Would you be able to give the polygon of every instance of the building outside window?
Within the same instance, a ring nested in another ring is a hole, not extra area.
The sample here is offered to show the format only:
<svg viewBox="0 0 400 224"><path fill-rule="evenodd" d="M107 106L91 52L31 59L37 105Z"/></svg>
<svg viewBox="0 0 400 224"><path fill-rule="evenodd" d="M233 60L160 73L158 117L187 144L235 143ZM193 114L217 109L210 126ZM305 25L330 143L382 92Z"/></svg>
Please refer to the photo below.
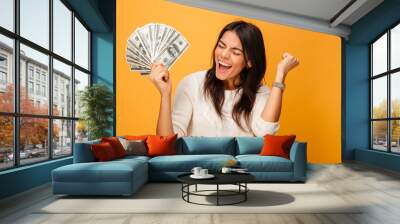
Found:
<svg viewBox="0 0 400 224"><path fill-rule="evenodd" d="M29 94L34 94L34 85L32 81L29 81L28 84L28 88Z"/></svg>
<svg viewBox="0 0 400 224"><path fill-rule="evenodd" d="M393 153L400 153L400 25L399 23L385 32L370 44L371 62L371 72L370 76L371 88L371 114L370 118L371 130L371 149Z"/></svg>

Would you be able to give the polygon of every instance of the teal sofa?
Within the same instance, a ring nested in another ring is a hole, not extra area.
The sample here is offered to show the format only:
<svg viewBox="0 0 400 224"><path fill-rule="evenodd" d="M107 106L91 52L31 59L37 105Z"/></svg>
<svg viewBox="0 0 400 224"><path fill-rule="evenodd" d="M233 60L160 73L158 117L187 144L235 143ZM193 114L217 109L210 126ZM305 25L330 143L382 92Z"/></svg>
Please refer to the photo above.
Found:
<svg viewBox="0 0 400 224"><path fill-rule="evenodd" d="M94 141L75 144L75 149L73 159L75 163L52 170L52 185L54 194L81 195L132 195L142 186L148 182L176 181L176 177L181 174L190 172L192 168L198 166L209 169L210 172L218 172L227 164L228 160L236 160L238 165L243 168L247 168L250 173L254 175L257 182L305 182L307 162L306 151L306 143L296 142L291 146L290 159L273 156L258 156L263 145L263 137L182 137L177 140L176 145L177 155L152 157L142 156L128 156L121 159L104 162L96 162L89 145L100 142Z"/></svg>

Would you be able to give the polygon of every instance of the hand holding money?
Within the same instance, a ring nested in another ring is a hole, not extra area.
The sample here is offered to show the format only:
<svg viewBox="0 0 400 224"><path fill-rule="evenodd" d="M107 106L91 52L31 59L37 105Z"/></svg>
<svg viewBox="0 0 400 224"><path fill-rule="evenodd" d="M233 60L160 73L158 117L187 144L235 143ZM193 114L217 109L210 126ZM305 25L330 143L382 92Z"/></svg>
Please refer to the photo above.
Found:
<svg viewBox="0 0 400 224"><path fill-rule="evenodd" d="M172 87L172 83L170 78L169 77L169 72L167 68L162 64L158 63L159 64L152 64L151 69L151 71L149 77L150 79L158 89L162 96L169 96L171 92Z"/></svg>
<svg viewBox="0 0 400 224"><path fill-rule="evenodd" d="M142 74L149 74L152 70L152 64L159 62L163 64L168 69L170 68L189 46L188 42L182 35L173 28L164 24L150 23L135 30L128 38L126 52L126 60L132 71L136 71Z"/></svg>

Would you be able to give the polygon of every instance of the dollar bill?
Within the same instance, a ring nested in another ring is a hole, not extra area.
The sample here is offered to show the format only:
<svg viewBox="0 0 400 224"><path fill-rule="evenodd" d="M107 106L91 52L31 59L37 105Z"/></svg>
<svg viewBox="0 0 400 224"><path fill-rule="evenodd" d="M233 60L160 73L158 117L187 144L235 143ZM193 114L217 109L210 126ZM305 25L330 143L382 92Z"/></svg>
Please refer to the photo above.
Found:
<svg viewBox="0 0 400 224"><path fill-rule="evenodd" d="M164 51L154 60L162 63L168 68L170 68L174 63L183 53L188 47L188 43L184 37L180 35L167 47L164 50Z"/></svg>
<svg viewBox="0 0 400 224"><path fill-rule="evenodd" d="M170 26L164 24L150 23L138 28L128 37L126 48L126 61L132 71L136 71L143 75L149 74L151 71L151 65L154 63L162 63L169 69L182 55L189 46L188 42L183 35Z"/></svg>

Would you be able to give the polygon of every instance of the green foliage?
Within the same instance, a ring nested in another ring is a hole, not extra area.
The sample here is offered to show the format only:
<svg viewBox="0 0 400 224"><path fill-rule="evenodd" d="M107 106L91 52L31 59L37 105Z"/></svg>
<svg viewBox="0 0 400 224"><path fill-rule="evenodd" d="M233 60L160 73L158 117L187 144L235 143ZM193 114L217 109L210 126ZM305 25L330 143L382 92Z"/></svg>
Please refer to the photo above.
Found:
<svg viewBox="0 0 400 224"><path fill-rule="evenodd" d="M89 140L96 139L102 137L109 136L109 133L106 131L112 126L113 102L113 95L111 91L105 85L99 84L95 84L87 87L80 93L80 106L83 110L82 114L82 118L87 126L89 134Z"/></svg>
<svg viewBox="0 0 400 224"><path fill-rule="evenodd" d="M387 122L385 121L376 121L375 123L374 121L373 129L374 137L381 138L386 138L387 132ZM386 118L388 117L387 108L387 101L383 99L378 106L373 108L373 118ZM400 117L400 101L397 99L393 99L391 102L391 117L396 118ZM398 121L392 121L391 126L392 135L392 139L398 141L396 140L400 138L400 122Z"/></svg>

